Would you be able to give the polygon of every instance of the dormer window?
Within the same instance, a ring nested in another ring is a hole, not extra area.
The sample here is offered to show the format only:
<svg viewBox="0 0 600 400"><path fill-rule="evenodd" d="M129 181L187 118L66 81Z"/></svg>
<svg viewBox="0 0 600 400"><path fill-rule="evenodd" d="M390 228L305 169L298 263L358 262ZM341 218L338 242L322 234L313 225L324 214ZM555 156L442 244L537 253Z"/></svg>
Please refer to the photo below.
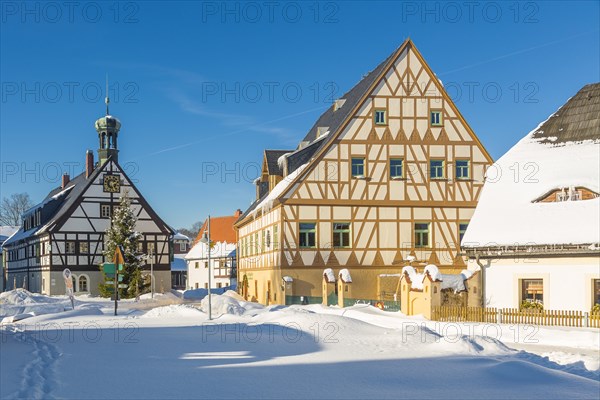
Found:
<svg viewBox="0 0 600 400"><path fill-rule="evenodd" d="M599 197L599 194L587 188L583 187L571 186L567 188L560 188L554 189L538 198L533 201L534 203L540 202L542 203L557 202L580 201L593 199Z"/></svg>
<svg viewBox="0 0 600 400"><path fill-rule="evenodd" d="M340 109L344 104L346 100L347 99L336 99L334 103L334 112Z"/></svg>
<svg viewBox="0 0 600 400"><path fill-rule="evenodd" d="M386 110L384 109L376 109L374 113L374 121L375 125L387 125Z"/></svg>
<svg viewBox="0 0 600 400"><path fill-rule="evenodd" d="M317 130L316 134L316 138L319 138L324 135L329 131L329 127L318 127Z"/></svg>

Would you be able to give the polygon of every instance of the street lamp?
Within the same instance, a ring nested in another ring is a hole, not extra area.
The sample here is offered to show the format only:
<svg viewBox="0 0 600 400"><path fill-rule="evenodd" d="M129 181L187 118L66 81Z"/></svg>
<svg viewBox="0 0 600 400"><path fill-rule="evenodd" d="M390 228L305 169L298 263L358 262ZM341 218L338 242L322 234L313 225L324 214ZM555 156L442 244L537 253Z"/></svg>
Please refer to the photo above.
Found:
<svg viewBox="0 0 600 400"><path fill-rule="evenodd" d="M208 316L209 320L212 320L212 315L211 292L211 263L210 254L211 250L210 245L210 215L208 215L207 229L200 240L200 242L207 245L208 261L208 307L209 311L208 312Z"/></svg>

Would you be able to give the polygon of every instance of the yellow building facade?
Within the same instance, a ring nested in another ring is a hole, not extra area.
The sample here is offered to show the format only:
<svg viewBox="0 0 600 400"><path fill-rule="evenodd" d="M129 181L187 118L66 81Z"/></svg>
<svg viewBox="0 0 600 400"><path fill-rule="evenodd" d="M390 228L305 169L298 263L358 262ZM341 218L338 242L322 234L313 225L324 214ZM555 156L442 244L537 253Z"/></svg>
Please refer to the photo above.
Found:
<svg viewBox="0 0 600 400"><path fill-rule="evenodd" d="M235 224L238 237L238 278L240 293L248 299L268 304L316 303L337 304L338 295L343 295L345 304L361 301L397 301L402 266L434 264L446 273L458 272L467 266L460 254L460 240L474 211L484 180L485 170L493 161L412 42L408 39L397 50L329 108L317 121L295 150L268 150L264 152L262 174L256 182L257 199Z"/></svg>

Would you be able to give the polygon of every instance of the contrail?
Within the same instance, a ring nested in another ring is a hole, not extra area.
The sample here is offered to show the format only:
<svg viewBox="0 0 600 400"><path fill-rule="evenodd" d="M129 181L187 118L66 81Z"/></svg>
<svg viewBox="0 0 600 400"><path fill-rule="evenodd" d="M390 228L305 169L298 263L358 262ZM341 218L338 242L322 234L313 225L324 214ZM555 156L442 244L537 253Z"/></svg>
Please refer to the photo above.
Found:
<svg viewBox="0 0 600 400"><path fill-rule="evenodd" d="M567 41L596 32L599 30L594 30L565 38L549 42L539 45L524 49L509 53L486 60L465 66L457 68L453 70L447 71L436 75L441 76L449 74L467 69L476 67L496 61L503 59L535 50L541 48L550 46Z"/></svg>
<svg viewBox="0 0 600 400"><path fill-rule="evenodd" d="M160 150L132 159L131 162L139 159L172 151L191 146L195 144L201 143L214 138L221 138L225 136L229 136L254 129L259 127L284 120L319 110L327 107L322 106L322 107L315 108L308 110L285 116L279 118L264 122L252 125L245 128L221 134L209 136L198 140L167 148Z"/></svg>

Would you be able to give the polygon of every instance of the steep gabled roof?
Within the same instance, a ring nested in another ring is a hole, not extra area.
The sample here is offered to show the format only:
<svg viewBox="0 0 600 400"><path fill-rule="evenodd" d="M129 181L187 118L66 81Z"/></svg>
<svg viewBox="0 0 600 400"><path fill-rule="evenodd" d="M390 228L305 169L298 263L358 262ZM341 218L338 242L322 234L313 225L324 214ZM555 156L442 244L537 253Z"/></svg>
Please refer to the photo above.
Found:
<svg viewBox="0 0 600 400"><path fill-rule="evenodd" d="M463 248L527 247L551 245L586 245L600 243L600 198L573 201L551 202L537 202L541 197L556 189L584 187L596 193L600 191L600 126L596 122L600 113L600 102L588 97L588 93L596 91L600 84L587 85L550 117L529 133L488 169L488 175L477 206L461 244ZM518 165L519 176L512 173ZM561 122L563 114L566 118Z"/></svg>
<svg viewBox="0 0 600 400"><path fill-rule="evenodd" d="M576 95L571 98L559 109L553 114L533 133L532 138L537 139L544 143L552 143L557 144L561 143L600 139L600 83L595 83L584 86Z"/></svg>
<svg viewBox="0 0 600 400"><path fill-rule="evenodd" d="M217 242L236 243L236 233L233 227L240 213L236 212L236 214L230 216L210 217L210 238L212 242ZM207 230L208 222L208 218L202 226L197 236L193 242L197 244Z"/></svg>
<svg viewBox="0 0 600 400"><path fill-rule="evenodd" d="M42 216L41 225L32 228L25 231L22 226L17 233L12 236L5 242L5 246L25 239L36 234L45 232L55 226L57 221L63 217L67 212L72 204L74 204L81 195L100 172L101 168L96 168L88 179L85 171L69 181L64 189L60 186L51 190L42 202L32 207L23 214L25 216L37 210L42 210Z"/></svg>
<svg viewBox="0 0 600 400"><path fill-rule="evenodd" d="M21 227L17 233L12 236L5 242L5 246L25 239L31 236L54 231L60 228L73 212L78 205L78 201L88 188L105 169L108 164L112 161L110 157L102 166L97 166L88 178L85 171L69 181L65 188L59 187L52 189L42 202L26 211L24 215L34 212L39 209L42 209L42 218L41 225L30 229L26 231ZM166 233L173 233L173 229L169 226L156 214L137 189L130 179L129 182L134 190L140 195L139 200L142 206L157 223L158 227ZM122 175L126 177L125 173L116 162L115 164Z"/></svg>
<svg viewBox="0 0 600 400"><path fill-rule="evenodd" d="M346 120L352 116L364 97L382 76L391 62L407 44L412 43L408 39L397 49L373 70L364 76L354 87L340 97L345 100L344 104L336 110L335 104L329 107L317 120L305 136L301 143L295 151L290 152L287 158L287 170L288 175L294 172L301 166L308 162L320 149L325 147L335 136L331 133L338 132ZM268 195L268 193L252 203L248 209L243 213L237 221L243 221ZM328 128L329 133L325 136L318 137L319 128Z"/></svg>
<svg viewBox="0 0 600 400"><path fill-rule="evenodd" d="M452 100L446 92L443 86L418 51L410 39L406 39L396 50L372 71L362 78L360 82L340 98L345 101L340 107L335 103L323 113L305 136L296 150L287 156L287 174L285 179L275 187L286 186L279 193L278 198L284 198L290 190L295 187L297 182L310 172L318 160L339 136L376 86L385 76L387 72L404 51L412 51L419 60L423 68L431 77L434 84L467 130L472 136L473 141L480 145L484 157L491 163L492 158L483 146ZM265 195L255 201L238 220L236 224L240 223L267 199L269 195ZM309 167L304 169L302 173L295 175L293 179L286 179L301 167L310 163Z"/></svg>

